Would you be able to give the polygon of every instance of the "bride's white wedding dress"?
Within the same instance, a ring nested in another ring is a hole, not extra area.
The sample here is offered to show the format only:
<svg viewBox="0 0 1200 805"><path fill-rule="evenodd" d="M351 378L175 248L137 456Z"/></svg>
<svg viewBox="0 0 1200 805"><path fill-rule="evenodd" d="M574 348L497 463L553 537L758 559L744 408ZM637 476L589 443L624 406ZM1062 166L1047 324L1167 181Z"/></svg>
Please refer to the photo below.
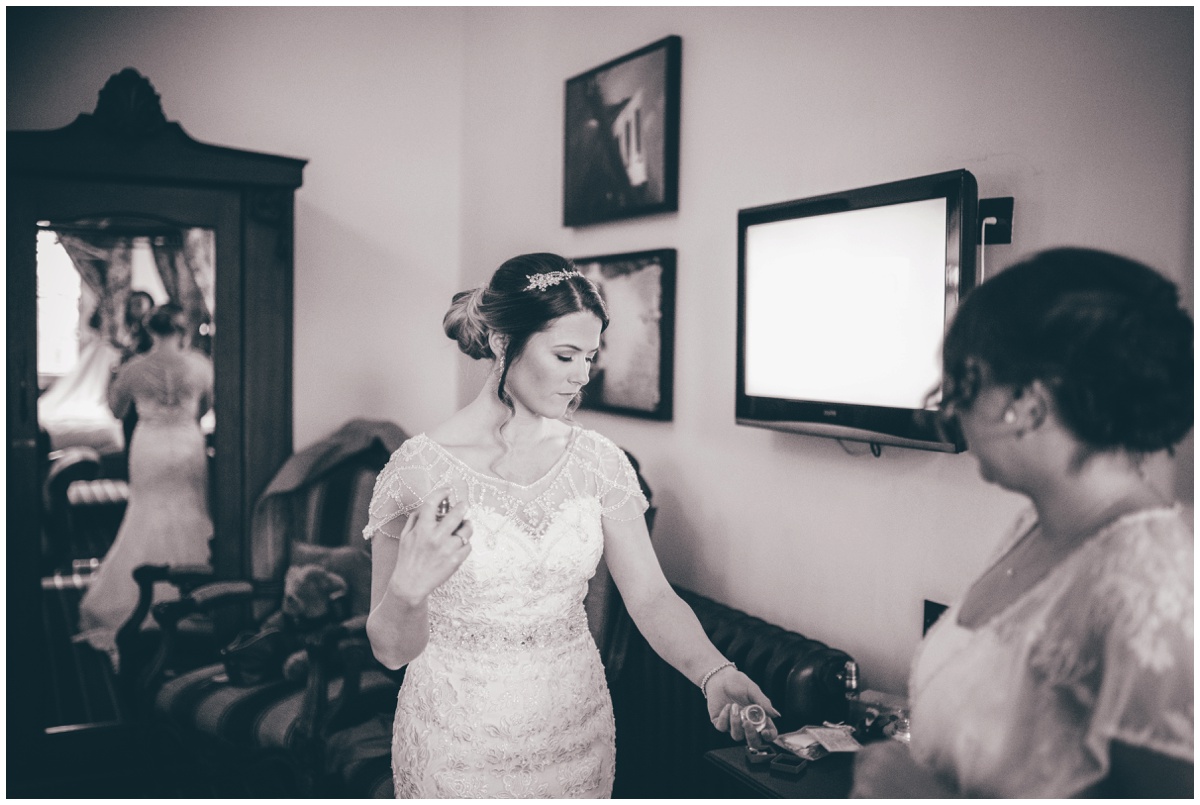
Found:
<svg viewBox="0 0 1200 805"><path fill-rule="evenodd" d="M393 456L377 480L365 536L399 535L402 519L438 487L451 487L457 500L468 500L467 518L473 523L472 552L454 575L428 598L430 631L427 649L409 664L397 704L392 755L397 798L528 797L609 797L613 785L615 748L612 707L598 650L588 628L583 599L603 551L602 517L633 520L648 508L634 471L623 452L604 436L575 426L563 456L541 479L525 487L476 471L423 434L408 440Z"/></svg>
<svg viewBox="0 0 1200 805"><path fill-rule="evenodd" d="M212 391L212 363L197 352L151 352L132 358L120 371L109 394L120 416L133 401L139 418L129 448L129 501L119 531L80 603L80 634L75 638L108 653L116 668L115 633L132 614L139 594L131 572L142 564L192 565L209 563L209 542L213 531L208 502L208 473L204 437L197 421L203 402ZM171 585L161 582L154 591L155 602L177 595Z"/></svg>

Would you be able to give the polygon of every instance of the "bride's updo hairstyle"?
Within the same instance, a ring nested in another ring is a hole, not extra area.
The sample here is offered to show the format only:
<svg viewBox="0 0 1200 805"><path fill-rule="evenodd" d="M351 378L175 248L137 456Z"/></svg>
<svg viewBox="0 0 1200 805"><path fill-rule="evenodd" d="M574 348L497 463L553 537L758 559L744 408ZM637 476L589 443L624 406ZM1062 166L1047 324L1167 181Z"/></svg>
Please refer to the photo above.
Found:
<svg viewBox="0 0 1200 805"><path fill-rule="evenodd" d="M572 261L548 252L516 256L499 267L485 286L455 294L443 321L445 333L457 342L462 352L474 359L497 359L489 343L489 335L494 332L506 337L506 347L500 359L497 395L507 407L512 408L512 400L504 389L509 367L519 358L531 336L546 329L561 316L583 311L591 312L601 321L602 333L609 323L607 310L597 288L590 280L578 273Z"/></svg>
<svg viewBox="0 0 1200 805"><path fill-rule="evenodd" d="M986 368L993 383L1020 389L1039 379L1050 389L1059 417L1089 452L1123 449L1135 453L1150 453L1175 446L1194 425L1194 327L1192 317L1181 307L1177 287L1153 269L1117 255L1089 249L1063 248L1042 252L995 275L966 296L947 334L942 352L947 403L968 408L979 391L981 366Z"/></svg>
<svg viewBox="0 0 1200 805"><path fill-rule="evenodd" d="M183 311L176 305L168 303L154 308L147 314L144 320L144 328L151 333L165 338L185 334L186 326L183 320Z"/></svg>

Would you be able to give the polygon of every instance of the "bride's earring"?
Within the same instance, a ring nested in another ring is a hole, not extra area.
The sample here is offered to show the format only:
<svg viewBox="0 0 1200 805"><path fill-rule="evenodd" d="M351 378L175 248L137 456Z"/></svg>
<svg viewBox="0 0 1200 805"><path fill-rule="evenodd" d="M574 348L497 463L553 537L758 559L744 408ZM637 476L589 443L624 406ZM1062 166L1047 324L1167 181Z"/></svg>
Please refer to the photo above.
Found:
<svg viewBox="0 0 1200 805"><path fill-rule="evenodd" d="M1003 417L1003 421L1007 424L1011 424L1015 423L1016 419L1016 414L1015 409L1009 408L1004 411Z"/></svg>

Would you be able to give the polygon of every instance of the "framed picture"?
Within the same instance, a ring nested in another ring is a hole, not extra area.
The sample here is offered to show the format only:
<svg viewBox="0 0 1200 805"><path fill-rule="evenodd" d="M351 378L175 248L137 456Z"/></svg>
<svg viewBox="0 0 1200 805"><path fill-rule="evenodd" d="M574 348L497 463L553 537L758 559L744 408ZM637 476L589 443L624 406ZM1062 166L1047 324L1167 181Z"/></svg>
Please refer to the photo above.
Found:
<svg viewBox="0 0 1200 805"><path fill-rule="evenodd" d="M670 421L673 411L673 352L676 251L672 248L584 258L574 260L579 271L598 286L608 309L610 322L601 338L601 345L583 396L581 408Z"/></svg>
<svg viewBox="0 0 1200 805"><path fill-rule="evenodd" d="M681 37L672 35L566 81L563 225L574 227L678 209L678 179L681 57Z"/></svg>

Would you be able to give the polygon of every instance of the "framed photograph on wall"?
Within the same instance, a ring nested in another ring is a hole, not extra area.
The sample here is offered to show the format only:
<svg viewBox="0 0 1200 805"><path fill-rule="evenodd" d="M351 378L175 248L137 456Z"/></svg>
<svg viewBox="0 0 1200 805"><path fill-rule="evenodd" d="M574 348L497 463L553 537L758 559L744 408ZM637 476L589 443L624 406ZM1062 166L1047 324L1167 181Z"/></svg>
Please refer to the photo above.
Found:
<svg viewBox="0 0 1200 805"><path fill-rule="evenodd" d="M576 259L574 263L582 274L597 284L608 308L610 323L601 337L601 346L584 392L581 408L667 421L673 416L673 366L676 251L672 248Z"/></svg>
<svg viewBox="0 0 1200 805"><path fill-rule="evenodd" d="M572 227L677 210L680 112L681 37L670 36L567 80L565 99L564 184L563 224Z"/></svg>

